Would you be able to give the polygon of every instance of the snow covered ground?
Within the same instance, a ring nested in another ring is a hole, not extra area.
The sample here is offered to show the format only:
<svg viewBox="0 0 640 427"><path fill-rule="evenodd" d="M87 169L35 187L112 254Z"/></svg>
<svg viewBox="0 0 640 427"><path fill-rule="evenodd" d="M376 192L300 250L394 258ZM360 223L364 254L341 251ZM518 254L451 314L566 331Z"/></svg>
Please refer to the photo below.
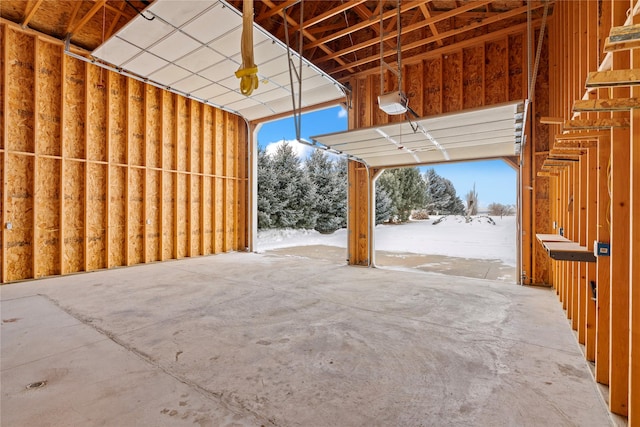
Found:
<svg viewBox="0 0 640 427"><path fill-rule="evenodd" d="M510 266L516 266L516 216L498 217L476 216L467 224L463 216L433 216L429 220L415 221L399 225L377 225L375 236L375 246L377 250L393 252L407 252L421 254L442 255L455 257L485 259L497 259ZM279 248L312 245L322 245L342 247L346 248L347 242L346 229L341 229L330 235L324 235L312 230L264 230L258 232L258 252Z"/></svg>

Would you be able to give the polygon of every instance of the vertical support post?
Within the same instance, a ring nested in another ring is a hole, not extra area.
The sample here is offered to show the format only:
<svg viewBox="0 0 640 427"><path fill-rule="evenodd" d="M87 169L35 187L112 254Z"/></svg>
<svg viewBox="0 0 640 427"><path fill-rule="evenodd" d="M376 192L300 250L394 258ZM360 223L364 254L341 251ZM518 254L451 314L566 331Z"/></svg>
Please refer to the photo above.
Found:
<svg viewBox="0 0 640 427"><path fill-rule="evenodd" d="M610 340L609 333L610 311L610 262L608 258L599 257L597 263L597 290L596 313L596 343L595 378L597 382L607 385L609 384L609 344ZM597 195L598 201L597 224L597 241L604 243L610 243L610 199L608 185L608 171L611 149L611 143L609 138L599 138L597 148L598 152L597 169Z"/></svg>
<svg viewBox="0 0 640 427"><path fill-rule="evenodd" d="M38 278L38 263L39 259L38 252L39 239L38 217L39 208L38 204L39 196L38 179L40 164L39 134L40 132L39 115L37 111L38 102L40 94L39 85L39 72L38 68L39 50L39 46L40 42L38 37L34 37L34 54L33 59L34 71L33 112L34 110L33 119L34 156L33 167L33 177L32 200L33 206L32 213L33 217L32 236L32 273L34 278Z"/></svg>

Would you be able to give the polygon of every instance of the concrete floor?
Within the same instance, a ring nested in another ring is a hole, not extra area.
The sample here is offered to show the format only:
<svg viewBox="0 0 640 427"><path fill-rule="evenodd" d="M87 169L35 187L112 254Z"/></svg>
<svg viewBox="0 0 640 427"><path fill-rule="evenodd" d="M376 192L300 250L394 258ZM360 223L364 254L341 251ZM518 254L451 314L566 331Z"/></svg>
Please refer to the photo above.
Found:
<svg viewBox="0 0 640 427"><path fill-rule="evenodd" d="M1 426L229 426L608 426L611 422L553 290L523 287L498 281L456 277L417 271L398 271L349 267L332 261L265 254L236 253L6 285L1 288Z"/></svg>

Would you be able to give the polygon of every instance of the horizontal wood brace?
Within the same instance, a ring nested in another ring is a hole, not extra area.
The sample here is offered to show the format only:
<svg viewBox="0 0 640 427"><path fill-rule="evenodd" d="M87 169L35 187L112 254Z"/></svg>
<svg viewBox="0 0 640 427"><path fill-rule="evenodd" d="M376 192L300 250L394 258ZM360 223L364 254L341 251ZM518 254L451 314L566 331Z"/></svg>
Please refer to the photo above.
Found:
<svg viewBox="0 0 640 427"><path fill-rule="evenodd" d="M564 123L564 130L592 130L616 128L626 128L630 127L630 122L628 118L603 118L599 119L579 119L569 120Z"/></svg>
<svg viewBox="0 0 640 427"><path fill-rule="evenodd" d="M574 101L573 110L575 112L600 112L623 111L627 111L636 108L640 108L640 98L615 98L613 99L600 99L578 100Z"/></svg>
<svg viewBox="0 0 640 427"><path fill-rule="evenodd" d="M622 86L634 86L640 84L640 69L621 69L619 70L611 70L590 72L588 75L585 86L587 88L609 87Z"/></svg>

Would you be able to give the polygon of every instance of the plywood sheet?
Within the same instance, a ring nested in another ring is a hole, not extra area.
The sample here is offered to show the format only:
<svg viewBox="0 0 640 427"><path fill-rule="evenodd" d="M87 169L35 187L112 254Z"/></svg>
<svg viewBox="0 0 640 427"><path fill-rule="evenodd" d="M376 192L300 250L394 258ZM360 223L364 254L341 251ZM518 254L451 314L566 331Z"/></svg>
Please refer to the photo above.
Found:
<svg viewBox="0 0 640 427"><path fill-rule="evenodd" d="M412 64L405 67L405 76L406 74L405 83L405 92L410 101L409 100L409 105L415 112L423 112L422 94L423 81L425 77L423 70L424 64L421 62L416 64Z"/></svg>
<svg viewBox="0 0 640 427"><path fill-rule="evenodd" d="M213 174L213 161L215 145L214 134L214 109L209 106L204 106L202 121L204 119L203 141L204 140L202 156L204 156L203 163L203 173L208 174Z"/></svg>
<svg viewBox="0 0 640 427"><path fill-rule="evenodd" d="M424 101L424 116L434 115L442 113L441 90L442 66L442 57L431 59L429 59L424 62L424 70L425 74L424 81L423 97Z"/></svg>
<svg viewBox="0 0 640 427"><path fill-rule="evenodd" d="M106 142L106 92L105 71L98 67L90 64L87 69L88 77L89 81L87 97L87 160L102 161L107 161Z"/></svg>
<svg viewBox="0 0 640 427"><path fill-rule="evenodd" d="M123 165L127 162L127 99L126 78L120 74L109 72L108 83L109 81L109 102L108 106L109 112L109 128L110 136L109 159L110 162Z"/></svg>
<svg viewBox="0 0 640 427"><path fill-rule="evenodd" d="M3 193L0 197L0 213L4 214L4 191L6 191L6 187L4 187L5 178L4 173L4 158L5 154L4 151L0 150L0 180L3 184ZM4 283L4 269L3 265L4 255L4 234L9 232L5 230L4 225L0 229L0 283Z"/></svg>
<svg viewBox="0 0 640 427"><path fill-rule="evenodd" d="M526 81L525 77L524 62L523 34L517 34L515 35L511 35L508 40L509 70L509 100L518 100L525 99L527 95L525 83Z"/></svg>
<svg viewBox="0 0 640 427"><path fill-rule="evenodd" d="M60 274L60 196L61 160L49 158L40 158L36 160L37 175L35 191L36 215L36 242L35 246L37 263L34 277L39 277Z"/></svg>
<svg viewBox="0 0 640 427"><path fill-rule="evenodd" d="M162 168L162 112L161 108L162 100L162 91L154 86L146 85L145 89L146 93L146 104L147 108L146 115L146 134L147 132L146 147L147 165L156 168Z"/></svg>
<svg viewBox="0 0 640 427"><path fill-rule="evenodd" d="M175 173L168 172L164 171L163 174L163 182L162 201L163 205L162 226L162 246L163 250L162 257L164 259L170 259L175 257L174 252L174 236L175 208L174 192L175 184Z"/></svg>
<svg viewBox="0 0 640 427"><path fill-rule="evenodd" d="M177 209L176 213L177 219L177 251L178 249L177 258L182 258L188 256L188 243L189 219L187 214L188 206L188 195L189 193L187 185L187 175L183 173L177 173Z"/></svg>
<svg viewBox="0 0 640 427"><path fill-rule="evenodd" d="M33 37L24 33L7 29L7 46L8 52L7 77L12 83L6 87L8 101L7 122L7 149L16 151L33 153L35 151L34 118L35 102L34 98L35 78L34 65L35 41Z"/></svg>
<svg viewBox="0 0 640 427"><path fill-rule="evenodd" d="M235 180L230 179L226 179L225 182L226 201L225 206L224 230L225 236L224 251L230 251L235 249L235 220L235 196Z"/></svg>
<svg viewBox="0 0 640 427"><path fill-rule="evenodd" d="M6 171L6 214L7 222L11 222L11 229L5 231L6 235L7 281L24 279L33 277L33 244L34 218L33 214L34 200L33 196L34 184L34 178L33 174L34 164L34 156L8 154L7 163L12 166Z"/></svg>
<svg viewBox="0 0 640 427"><path fill-rule="evenodd" d="M89 271L107 267L106 266L106 204L107 165L91 163L87 163L86 198L87 238L87 268Z"/></svg>
<svg viewBox="0 0 640 427"><path fill-rule="evenodd" d="M64 55L63 108L63 139L62 143L63 149L63 156L78 159L85 159L85 81L86 77L85 72L85 63L81 61Z"/></svg>
<svg viewBox="0 0 640 427"><path fill-rule="evenodd" d="M37 139L37 153L55 156L61 156L61 142L60 138L61 120L61 73L62 53L61 46L38 40L38 56L36 60L37 89L36 112L38 120Z"/></svg>
<svg viewBox="0 0 640 427"><path fill-rule="evenodd" d="M201 215L200 211L201 207L201 190L202 180L200 176L192 175L190 178L190 200L191 214L190 223L191 245L191 255L202 255L200 244L200 236L202 231L200 228L200 219Z"/></svg>
<svg viewBox="0 0 640 427"><path fill-rule="evenodd" d="M225 144L226 133L225 132L226 127L225 124L227 117L221 110L216 110L215 131L215 146L214 169L214 174L217 176L224 176L224 166Z"/></svg>
<svg viewBox="0 0 640 427"><path fill-rule="evenodd" d="M4 55L0 55L0 150L5 149L4 130L5 113L4 109L5 101L4 103L5 87L5 83L4 79L5 75L5 68ZM5 34L7 30L6 25L0 25L0 50L4 52L8 48L5 44L6 39ZM0 276L2 275L2 269L1 254L2 250L0 250ZM2 276L0 278L0 282L2 282Z"/></svg>
<svg viewBox="0 0 640 427"><path fill-rule="evenodd" d="M85 182L85 163L78 161L66 160L64 164L62 184L63 186L64 214L63 243L63 273L70 273L84 270L84 262L85 256L84 251L85 209L84 196L85 190L84 186Z"/></svg>
<svg viewBox="0 0 640 427"><path fill-rule="evenodd" d="M162 97L162 131L163 139L162 143L163 147L163 168L166 170L176 170L176 156L175 107L174 97L177 96L167 92L163 92Z"/></svg>
<svg viewBox="0 0 640 427"><path fill-rule="evenodd" d="M463 109L482 107L484 99L483 93L484 81L484 48L481 46L477 47L469 48L463 50Z"/></svg>
<svg viewBox="0 0 640 427"><path fill-rule="evenodd" d="M495 41L485 43L485 105L492 105L501 103L507 101L507 85L508 71L505 67L507 66L507 42L506 39Z"/></svg>
<svg viewBox="0 0 640 427"><path fill-rule="evenodd" d="M127 168L120 166L110 166L109 179L109 225L108 234L109 244L108 267L126 265L126 247L127 229L126 196Z"/></svg>
<svg viewBox="0 0 640 427"><path fill-rule="evenodd" d="M187 99L182 97L177 97L177 118L178 122L177 131L177 139L176 143L177 151L177 169L180 171L188 171L189 139L189 132L190 115L189 113Z"/></svg>
<svg viewBox="0 0 640 427"><path fill-rule="evenodd" d="M144 203L144 169L131 167L130 166L129 171L128 217L129 255L128 264L138 264L144 262L144 219L143 215Z"/></svg>
<svg viewBox="0 0 640 427"><path fill-rule="evenodd" d="M214 182L215 186L214 195L215 204L214 213L214 228L215 232L214 245L214 253L219 253L223 250L224 240L224 208L225 210L224 201L224 179L220 178L215 178Z"/></svg>
<svg viewBox="0 0 640 427"><path fill-rule="evenodd" d="M203 201L202 199L203 207L203 231L204 235L203 242L203 254L211 254L214 252L213 241L213 214L214 208L212 188L213 182L213 178L204 176L203 179Z"/></svg>
<svg viewBox="0 0 640 427"><path fill-rule="evenodd" d="M144 84L134 80L128 79L128 109L129 161L129 165L144 165L145 130L144 93Z"/></svg>
<svg viewBox="0 0 640 427"><path fill-rule="evenodd" d="M443 111L446 112L458 111L462 109L462 52L456 52L443 56Z"/></svg>
<svg viewBox="0 0 640 427"><path fill-rule="evenodd" d="M201 173L201 153L202 149L201 132L201 110L202 112L201 104L190 99L191 110L190 119L191 121L190 126L191 130L190 139L190 163L189 170L196 173Z"/></svg>
<svg viewBox="0 0 640 427"><path fill-rule="evenodd" d="M161 237L160 233L161 221L160 212L162 196L161 177L163 172L154 170L147 170L147 177L146 200L146 223L145 227L146 233L147 257L147 262L157 261L161 259L160 248L160 243Z"/></svg>

